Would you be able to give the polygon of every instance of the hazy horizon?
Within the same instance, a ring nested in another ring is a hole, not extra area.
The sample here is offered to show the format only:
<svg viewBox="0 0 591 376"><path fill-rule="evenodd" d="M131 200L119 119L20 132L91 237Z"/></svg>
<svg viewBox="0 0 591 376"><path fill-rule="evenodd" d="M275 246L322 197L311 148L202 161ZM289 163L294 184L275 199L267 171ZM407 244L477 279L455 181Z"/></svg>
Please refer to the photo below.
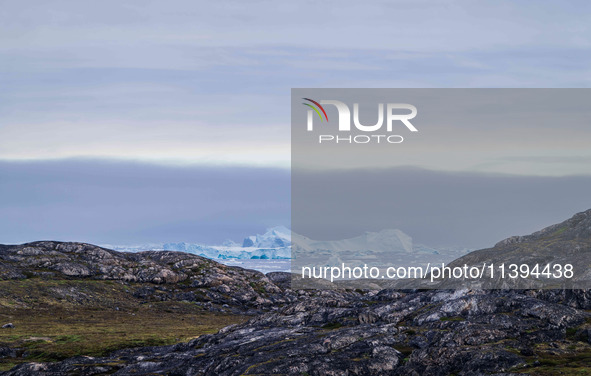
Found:
<svg viewBox="0 0 591 376"><path fill-rule="evenodd" d="M209 168L190 166L172 168L150 164L96 160L69 160L36 162L0 163L0 196L12 199L0 201L0 211L4 214L0 220L0 243L19 243L41 240L79 241L100 244L126 245L173 242L220 244L225 240L241 241L244 237L262 233L268 228L280 225L290 227L290 171L283 169L253 168ZM591 208L591 177L578 176L562 177L527 177L515 175L472 173L452 173L412 168L396 168L395 172L401 179L382 182L382 189L404 190L407 194L406 200L395 200L390 204L396 206L397 216L369 223L363 231L376 231L393 228L400 229L412 237L415 242L433 246L457 246L469 248L486 248L509 236L528 234L549 225L563 221L576 213ZM322 183L322 179L346 179L346 172L338 171L331 173L310 172L310 203L323 199L314 188ZM353 225L348 233L332 233L323 231L316 234L317 241L355 237L363 232ZM457 192L460 186L476 191L474 197ZM441 187L437 196L427 194L429 187ZM419 207L428 207L432 216L426 219ZM470 215L473 210L488 215L474 218ZM459 201L470 202L471 206L453 205ZM475 200L484 194L489 200ZM559 200L549 200L560 192ZM378 168L376 176L383 175Z"/></svg>

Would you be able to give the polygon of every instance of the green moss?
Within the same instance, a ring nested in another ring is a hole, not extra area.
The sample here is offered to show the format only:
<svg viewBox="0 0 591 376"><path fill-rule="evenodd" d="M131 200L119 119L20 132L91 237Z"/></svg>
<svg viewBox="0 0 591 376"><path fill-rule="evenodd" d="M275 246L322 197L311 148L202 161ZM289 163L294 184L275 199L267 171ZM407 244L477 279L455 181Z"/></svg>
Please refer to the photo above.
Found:
<svg viewBox="0 0 591 376"><path fill-rule="evenodd" d="M440 321L465 321L465 319L461 317L457 316L452 316L454 317L444 317L440 318Z"/></svg>
<svg viewBox="0 0 591 376"><path fill-rule="evenodd" d="M527 368L518 368L511 370L513 372L531 374L529 375L551 376L555 375L576 376L591 375L591 345L578 343L580 344L566 344L559 354L541 351L537 351L535 355L526 359L528 366Z"/></svg>
<svg viewBox="0 0 591 376"><path fill-rule="evenodd" d="M574 338L577 332L577 328L566 328L566 337L570 339Z"/></svg>
<svg viewBox="0 0 591 376"><path fill-rule="evenodd" d="M340 328L343 326L341 323L337 322L333 322L323 325L322 328L325 329L332 330Z"/></svg>
<svg viewBox="0 0 591 376"><path fill-rule="evenodd" d="M262 283L258 282L249 282L249 284L257 293L261 294L265 294L266 292Z"/></svg>
<svg viewBox="0 0 591 376"><path fill-rule="evenodd" d="M567 230L568 226L564 226L560 228L553 232L551 236L556 236L561 234Z"/></svg>
<svg viewBox="0 0 591 376"><path fill-rule="evenodd" d="M272 362L276 360L269 360L261 363L260 363L249 366L246 371L241 375L246 375L250 374L249 372L255 368Z"/></svg>

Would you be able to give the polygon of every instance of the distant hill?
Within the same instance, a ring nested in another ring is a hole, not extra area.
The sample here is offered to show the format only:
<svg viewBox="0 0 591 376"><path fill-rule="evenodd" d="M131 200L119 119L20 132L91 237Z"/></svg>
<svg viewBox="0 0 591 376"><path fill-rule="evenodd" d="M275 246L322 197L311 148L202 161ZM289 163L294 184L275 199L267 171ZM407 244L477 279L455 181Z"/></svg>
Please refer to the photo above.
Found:
<svg viewBox="0 0 591 376"><path fill-rule="evenodd" d="M506 278L502 279L496 278L490 283L476 283L479 287L488 288L560 288L564 287L591 288L591 209L576 214L569 219L526 236L513 236L499 242L493 247L472 252L454 261L448 266L477 265L498 265L502 263L507 267L512 264L519 265L527 264L531 271L538 264L538 272L542 272L546 265L550 265L550 271L554 273L554 265L558 265L562 268L568 264L573 265L573 278L563 279L537 277L533 275L527 278L520 278L516 279ZM451 287L450 283L444 285Z"/></svg>

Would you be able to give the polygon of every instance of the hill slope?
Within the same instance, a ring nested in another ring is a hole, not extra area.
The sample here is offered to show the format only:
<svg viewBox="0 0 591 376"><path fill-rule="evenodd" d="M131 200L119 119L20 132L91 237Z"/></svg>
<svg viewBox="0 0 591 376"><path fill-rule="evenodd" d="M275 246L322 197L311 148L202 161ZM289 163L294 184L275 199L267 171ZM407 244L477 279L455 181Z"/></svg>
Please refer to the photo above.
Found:
<svg viewBox="0 0 591 376"><path fill-rule="evenodd" d="M556 264L563 268L567 263L573 266L573 277L558 279L531 276L527 278L512 279L508 278L496 278L491 282L474 284L474 287L491 288L558 288L562 287L579 288L591 288L591 209L577 214L569 219L526 236L514 236L501 241L491 248L475 251L457 259L450 266L493 264L496 265L503 264L508 268L510 264L521 265L528 265L531 271L538 264L538 270L542 271L547 265L551 266L550 271Z"/></svg>

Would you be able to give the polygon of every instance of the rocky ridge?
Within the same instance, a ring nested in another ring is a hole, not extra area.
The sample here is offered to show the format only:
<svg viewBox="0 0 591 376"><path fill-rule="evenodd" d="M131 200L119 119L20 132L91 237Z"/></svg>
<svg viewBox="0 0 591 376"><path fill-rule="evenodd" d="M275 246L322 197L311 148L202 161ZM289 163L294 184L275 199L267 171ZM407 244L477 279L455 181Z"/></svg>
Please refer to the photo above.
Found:
<svg viewBox="0 0 591 376"><path fill-rule="evenodd" d="M591 209L576 214L566 221L550 226L526 236L513 236L499 242L491 248L475 251L457 259L448 265L452 267L466 265L474 266L503 264L508 268L510 264L521 265L528 265L531 271L537 265L540 272L548 265L553 268L555 264L563 268L568 264L572 265L573 271L573 277L560 279L531 277L514 279L506 278L500 280L498 272L493 279L483 283L476 281L471 287L484 288L562 288L591 289ZM449 281L437 287L454 287ZM463 281L461 285L467 285Z"/></svg>
<svg viewBox="0 0 591 376"><path fill-rule="evenodd" d="M57 279L115 281L128 285L133 298L147 301L178 300L206 304L213 310L225 307L231 312L255 314L278 304L283 304L293 300L293 294L286 293L269 280L265 275L257 271L223 265L206 258L186 253L169 251L150 251L134 253L118 252L89 244L44 241L12 246L0 245L0 280L38 279L53 280Z"/></svg>

